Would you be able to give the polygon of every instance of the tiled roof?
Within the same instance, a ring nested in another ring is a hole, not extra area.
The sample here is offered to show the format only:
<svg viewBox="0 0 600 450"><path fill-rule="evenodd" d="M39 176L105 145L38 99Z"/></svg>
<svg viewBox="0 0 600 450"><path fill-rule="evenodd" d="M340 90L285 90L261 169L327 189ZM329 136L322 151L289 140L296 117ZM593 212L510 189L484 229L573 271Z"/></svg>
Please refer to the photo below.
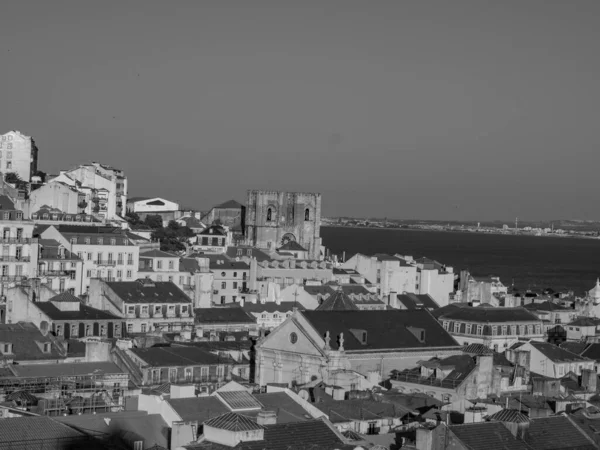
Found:
<svg viewBox="0 0 600 450"><path fill-rule="evenodd" d="M378 261L404 261L404 260L395 256L390 255L388 254L378 253L373 255Z"/></svg>
<svg viewBox="0 0 600 450"><path fill-rule="evenodd" d="M483 344L479 344L476 343L468 345L462 349L463 353L465 353L473 355L483 355L492 354L493 350Z"/></svg>
<svg viewBox="0 0 600 450"><path fill-rule="evenodd" d="M548 417L532 419L525 435L525 441L536 450L592 450L597 448L590 440L584 432L577 428L571 420L565 416Z"/></svg>
<svg viewBox="0 0 600 450"><path fill-rule="evenodd" d="M264 427L259 425L254 421L240 414L229 412L204 422L204 426L207 426L224 430L236 432L241 431L248 431L259 430Z"/></svg>
<svg viewBox="0 0 600 450"><path fill-rule="evenodd" d="M522 441L515 438L507 428L501 422L482 422L480 423L457 425L450 426L451 432L470 450L530 450L530 447Z"/></svg>
<svg viewBox="0 0 600 450"><path fill-rule="evenodd" d="M211 225L199 233L199 235L204 236L225 236L228 234L227 233L223 227L219 225Z"/></svg>
<svg viewBox="0 0 600 450"><path fill-rule="evenodd" d="M382 418L398 418L403 416L407 413L405 409L397 409L394 404L390 403L380 402L373 400L364 400L360 399L352 400L336 400L322 399L324 400L313 405L327 415L330 421L334 423L339 423L370 420L378 420Z"/></svg>
<svg viewBox="0 0 600 450"><path fill-rule="evenodd" d="M0 324L0 342L13 343L14 361L45 360L54 360L63 359L64 357L53 343L49 336L44 336L38 328L34 324L27 322L19 322L15 324ZM44 353L42 349L44 343L50 343L50 353Z"/></svg>
<svg viewBox="0 0 600 450"><path fill-rule="evenodd" d="M589 359L585 357L576 354L550 343L534 341L530 341L529 344L539 351L544 355L551 360L555 362L567 362L580 361L589 361Z"/></svg>
<svg viewBox="0 0 600 450"><path fill-rule="evenodd" d="M287 251L308 251L303 247L297 242L295 241L289 241L280 247L279 246L278 250Z"/></svg>
<svg viewBox="0 0 600 450"><path fill-rule="evenodd" d="M81 299L75 296L69 292L68 291L64 291L64 292L58 294L50 298L49 301L56 302L76 302L80 303Z"/></svg>
<svg viewBox="0 0 600 450"><path fill-rule="evenodd" d="M120 374L127 373L111 362L82 362L80 363L63 363L41 364L17 365L13 367L18 377L55 377L69 375L75 376L95 374Z"/></svg>
<svg viewBox="0 0 600 450"><path fill-rule="evenodd" d="M494 421L502 422L519 423L527 423L530 421L529 417L517 410L511 409L503 409L492 415L488 417L489 420Z"/></svg>
<svg viewBox="0 0 600 450"><path fill-rule="evenodd" d="M187 295L172 282L164 282L152 281L148 279L140 279L140 280L125 282L105 282L108 287L113 290L116 295L120 297L123 302L128 303L191 303L192 301Z"/></svg>
<svg viewBox="0 0 600 450"><path fill-rule="evenodd" d="M155 249L140 253L139 257L162 258L179 258L178 255L171 253Z"/></svg>
<svg viewBox="0 0 600 450"><path fill-rule="evenodd" d="M442 347L457 347L458 343L443 328L427 310L387 310L383 311L369 310L367 311L305 311L301 312L322 337L329 331L331 339L330 345L334 349L338 348L337 339L340 333L344 333L344 346L346 350L358 350L391 349ZM367 331L367 342L363 345L351 331L358 332ZM413 332L418 332L420 330L425 331L425 339L422 343Z"/></svg>
<svg viewBox="0 0 600 450"><path fill-rule="evenodd" d="M359 309L351 299L340 289L338 289L319 305L316 309L316 311L355 311Z"/></svg>
<svg viewBox="0 0 600 450"><path fill-rule="evenodd" d="M281 312L282 313L291 312L296 307L299 309L303 309L302 305L296 302L292 301L283 301L278 304L274 302L257 303L245 302L243 308L247 312L259 314L264 312L267 313Z"/></svg>
<svg viewBox="0 0 600 450"><path fill-rule="evenodd" d="M69 261L76 260L80 260L77 255L71 252L63 246L57 241L53 239L39 239L40 249L40 254L39 261L51 260L55 260L60 259L61 261L65 260ZM60 255L59 247L63 247L63 252L64 258Z"/></svg>
<svg viewBox="0 0 600 450"><path fill-rule="evenodd" d="M250 410L261 409L262 407L261 403L257 401L253 395L246 391L222 391L214 394L219 397L229 408L232 411Z"/></svg>
<svg viewBox="0 0 600 450"><path fill-rule="evenodd" d="M579 354L583 357L592 359L598 361L600 360L600 343L592 343L580 353ZM567 350L570 347L566 347Z"/></svg>
<svg viewBox="0 0 600 450"><path fill-rule="evenodd" d="M573 311L572 309L561 306L555 303L548 301L540 303L530 303L524 306L526 309L534 311Z"/></svg>
<svg viewBox="0 0 600 450"><path fill-rule="evenodd" d="M41 448L41 441L51 442L60 439L75 439L84 437L84 434L47 416L41 416L37 417L16 417L9 419L0 420L0 448L9 448L13 445L17 448ZM38 441L34 445L33 441Z"/></svg>
<svg viewBox="0 0 600 450"><path fill-rule="evenodd" d="M559 345L559 347L576 354L582 355L586 349L590 344L583 342L564 342ZM600 345L598 345L597 355L600 359ZM585 356L596 360L593 356ZM596 344L591 344L594 345Z"/></svg>
<svg viewBox="0 0 600 450"><path fill-rule="evenodd" d="M470 322L485 323L524 322L536 322L540 320L536 316L526 309L520 307L512 308L489 308L463 307L448 311L439 316L439 320L457 320Z"/></svg>
<svg viewBox="0 0 600 450"><path fill-rule="evenodd" d="M5 211L11 211L15 210L15 206L11 199L8 196L4 195L0 195L0 210Z"/></svg>
<svg viewBox="0 0 600 450"><path fill-rule="evenodd" d="M355 446L346 447L335 432L325 423L321 420L312 420L308 421L264 426L264 440L260 441L251 441L241 442L232 449L237 450L292 450L300 448L318 450L327 450L351 448L355 448ZM198 448L213 449L218 448L209 442L198 445Z"/></svg>
<svg viewBox="0 0 600 450"><path fill-rule="evenodd" d="M259 249L251 247L245 246L231 246L227 248L226 253L227 257L231 259L246 257L251 258L255 258L259 262L268 261L271 259L269 255L263 251Z"/></svg>
<svg viewBox="0 0 600 450"><path fill-rule="evenodd" d="M115 320L119 318L107 311L99 310L80 303L79 310L73 311L63 311L59 309L50 301L46 302L37 302L33 304L52 320L58 321L65 320Z"/></svg>
<svg viewBox="0 0 600 450"><path fill-rule="evenodd" d="M179 416L185 421L190 421L197 420L199 424L216 416L230 412L229 408L224 403L214 396L210 396L206 397L197 397L173 399L166 400Z"/></svg>
<svg viewBox="0 0 600 450"><path fill-rule="evenodd" d="M451 370L445 378L439 382L440 386L454 388L458 387L475 368L476 366L474 358L468 354L450 356L442 359L437 358L433 358L427 361L420 361L418 365L433 368L439 368L443 370ZM407 369L399 373L398 379L402 380L404 376L420 384L427 384L431 385L433 381L436 381L434 375L424 379L420 377L420 368L414 368L412 369Z"/></svg>
<svg viewBox="0 0 600 450"><path fill-rule="evenodd" d="M578 317L571 322L565 325L572 326L579 326L583 327L592 326L596 326L600 325L600 320L599 318L591 317Z"/></svg>
<svg viewBox="0 0 600 450"><path fill-rule="evenodd" d="M256 319L248 314L243 308L236 306L237 307L213 308L198 308L194 310L195 314L195 323L199 324L218 323L245 323L252 324L256 323Z"/></svg>
<svg viewBox="0 0 600 450"><path fill-rule="evenodd" d="M439 308L439 306L431 296L427 294L420 294L408 293L406 294L401 294L397 295L398 300L403 304L406 309L426 308L434 310Z"/></svg>
<svg viewBox="0 0 600 450"><path fill-rule="evenodd" d="M217 355L199 347L189 346L163 347L137 348L132 348L131 351L148 365L152 367L164 367L197 365L231 364L235 362L228 356Z"/></svg>

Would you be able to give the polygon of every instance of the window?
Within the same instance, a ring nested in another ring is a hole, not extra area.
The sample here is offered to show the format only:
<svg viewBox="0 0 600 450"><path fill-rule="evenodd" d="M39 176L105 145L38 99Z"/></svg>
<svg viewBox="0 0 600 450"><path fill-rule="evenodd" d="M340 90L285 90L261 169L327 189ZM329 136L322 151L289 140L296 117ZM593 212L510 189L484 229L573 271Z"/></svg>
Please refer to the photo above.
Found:
<svg viewBox="0 0 600 450"><path fill-rule="evenodd" d="M176 382L177 380L177 369L173 368L172 367L169 371L169 381L172 382Z"/></svg>
<svg viewBox="0 0 600 450"><path fill-rule="evenodd" d="M128 305L127 308L127 314L134 314L135 312L135 306L131 305Z"/></svg>
<svg viewBox="0 0 600 450"><path fill-rule="evenodd" d="M305 210L305 215L304 219L305 221L309 221L310 219L310 211L307 207Z"/></svg>
<svg viewBox="0 0 600 450"><path fill-rule="evenodd" d="M92 272L89 268L86 272L86 276L87 278L91 278L92 276Z"/></svg>
<svg viewBox="0 0 600 450"><path fill-rule="evenodd" d="M72 246L73 245L77 244L77 238L71 238L70 243L71 241Z"/></svg>
<svg viewBox="0 0 600 450"><path fill-rule="evenodd" d="M110 244L112 245L116 245L116 240L115 238L111 238L110 240Z"/></svg>
<svg viewBox="0 0 600 450"><path fill-rule="evenodd" d="M226 282L222 282L221 285L221 289L226 289Z"/></svg>
<svg viewBox="0 0 600 450"><path fill-rule="evenodd" d="M117 258L117 263L120 265L124 264L123 263L123 253L118 253Z"/></svg>
<svg viewBox="0 0 600 450"><path fill-rule="evenodd" d="M174 264L173 260L169 260L168 264L168 268L172 270L174 268Z"/></svg>
<svg viewBox="0 0 600 450"><path fill-rule="evenodd" d="M87 260L90 261L93 259L93 253L87 253Z"/></svg>
<svg viewBox="0 0 600 450"><path fill-rule="evenodd" d="M221 277L226 277L226 272L221 272Z"/></svg>
<svg viewBox="0 0 600 450"><path fill-rule="evenodd" d="M192 368L185 368L185 381L189 381L188 382L192 381Z"/></svg>
<svg viewBox="0 0 600 450"><path fill-rule="evenodd" d="M168 276L168 280L169 282L173 282L173 276Z"/></svg>
<svg viewBox="0 0 600 450"><path fill-rule="evenodd" d="M128 255L128 260L127 264L129 265L133 265L133 255L134 254L130 253Z"/></svg>
<svg viewBox="0 0 600 450"><path fill-rule="evenodd" d="M508 333L508 327L505 325L503 325L501 329L502 329L502 330L501 334L503 335L507 335Z"/></svg>
<svg viewBox="0 0 600 450"><path fill-rule="evenodd" d="M88 245L91 243L91 239L88 237L87 236L84 240L84 243Z"/></svg>
<svg viewBox="0 0 600 450"><path fill-rule="evenodd" d="M179 284L182 285L184 284L184 276L179 276Z"/></svg>
<svg viewBox="0 0 600 450"><path fill-rule="evenodd" d="M237 282L233 282L233 289L237 289L238 288L238 284Z"/></svg>
<svg viewBox="0 0 600 450"><path fill-rule="evenodd" d="M155 315L160 314L161 314L162 310L162 309L161 305L155 305L154 308L154 313Z"/></svg>
<svg viewBox="0 0 600 450"><path fill-rule="evenodd" d="M535 326L535 333L537 334L541 334L541 324L540 326L539 324Z"/></svg>
<svg viewBox="0 0 600 450"><path fill-rule="evenodd" d="M492 328L492 336L496 336L498 332L498 327L495 325L493 325Z"/></svg>
<svg viewBox="0 0 600 450"><path fill-rule="evenodd" d="M79 259L82 259L83 261L83 254L82 252L78 252L77 254Z"/></svg>
<svg viewBox="0 0 600 450"><path fill-rule="evenodd" d="M221 304L225 304L226 300L226 297L225 296L221 296Z"/></svg>
<svg viewBox="0 0 600 450"><path fill-rule="evenodd" d="M6 164L6 169L10 170L11 168L12 170L12 163L11 161L7 161Z"/></svg>
<svg viewBox="0 0 600 450"><path fill-rule="evenodd" d="M161 260L157 260L157 261L156 265L157 269L162 269L162 262Z"/></svg>
<svg viewBox="0 0 600 450"><path fill-rule="evenodd" d="M181 314L184 315L188 313L188 306L186 305L182 305L181 308Z"/></svg>
<svg viewBox="0 0 600 450"><path fill-rule="evenodd" d="M465 333L467 334L471 334L472 330L472 326L471 324L467 324L466 326L466 330Z"/></svg>
<svg viewBox="0 0 600 450"><path fill-rule="evenodd" d="M448 321L444 321L443 324L443 328L446 330L448 330L449 326L449 322Z"/></svg>
<svg viewBox="0 0 600 450"><path fill-rule="evenodd" d="M459 333L460 331L460 323L456 322L454 324L454 331L455 333Z"/></svg>
<svg viewBox="0 0 600 450"><path fill-rule="evenodd" d="M98 237L97 242L99 245L103 245L103 238L99 238Z"/></svg>
<svg viewBox="0 0 600 450"><path fill-rule="evenodd" d="M482 335L483 333L483 325L477 325L477 335Z"/></svg>
<svg viewBox="0 0 600 450"><path fill-rule="evenodd" d="M267 215L266 219L267 221L271 221L272 219L272 209L270 208L269 207L267 211Z"/></svg>
<svg viewBox="0 0 600 450"><path fill-rule="evenodd" d="M113 262L113 253L108 253L108 262Z"/></svg>
<svg viewBox="0 0 600 450"><path fill-rule="evenodd" d="M117 278L120 279L122 278L122 270L117 270Z"/></svg>
<svg viewBox="0 0 600 450"><path fill-rule="evenodd" d="M128 333L132 333L133 331L133 324L127 324L127 331Z"/></svg>
<svg viewBox="0 0 600 450"><path fill-rule="evenodd" d="M146 333L147 328L147 324L143 323L141 325L141 331L142 333Z"/></svg>

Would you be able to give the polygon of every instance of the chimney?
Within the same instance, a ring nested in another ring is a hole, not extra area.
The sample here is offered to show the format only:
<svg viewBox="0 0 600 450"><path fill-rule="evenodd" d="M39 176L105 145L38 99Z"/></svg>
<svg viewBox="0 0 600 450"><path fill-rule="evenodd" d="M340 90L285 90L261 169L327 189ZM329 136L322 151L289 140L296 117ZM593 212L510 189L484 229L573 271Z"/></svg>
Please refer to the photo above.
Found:
<svg viewBox="0 0 600 450"><path fill-rule="evenodd" d="M277 415L275 411L269 411L261 410L260 412L259 410L257 417L257 421L258 425L264 426L267 425L275 425L277 422Z"/></svg>

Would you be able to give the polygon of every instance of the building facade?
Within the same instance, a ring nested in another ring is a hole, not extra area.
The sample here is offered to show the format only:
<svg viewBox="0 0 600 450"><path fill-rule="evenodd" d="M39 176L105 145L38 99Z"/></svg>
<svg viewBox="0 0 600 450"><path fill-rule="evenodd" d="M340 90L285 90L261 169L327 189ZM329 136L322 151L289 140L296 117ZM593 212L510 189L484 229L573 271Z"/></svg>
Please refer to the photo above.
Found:
<svg viewBox="0 0 600 450"><path fill-rule="evenodd" d="M0 172L4 174L9 173L16 173L24 182L30 182L32 177L37 171L38 153L38 149L32 137L25 135L18 131L10 131L0 137Z"/></svg>
<svg viewBox="0 0 600 450"><path fill-rule="evenodd" d="M247 201L245 227L246 231L245 235L249 245L273 251L290 241L298 242L303 248L307 249L311 259L321 259L321 240L320 235L321 213L321 195L317 193L292 193L277 191L269 191L249 190Z"/></svg>

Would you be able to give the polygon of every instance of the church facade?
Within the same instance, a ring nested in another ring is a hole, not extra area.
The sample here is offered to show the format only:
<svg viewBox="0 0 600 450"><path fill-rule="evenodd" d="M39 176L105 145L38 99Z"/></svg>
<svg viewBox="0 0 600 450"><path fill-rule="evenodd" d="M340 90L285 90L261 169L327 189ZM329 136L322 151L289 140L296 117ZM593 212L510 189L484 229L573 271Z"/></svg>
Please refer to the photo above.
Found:
<svg viewBox="0 0 600 450"><path fill-rule="evenodd" d="M290 242L296 242L307 251L307 256L311 259L320 259L321 240L320 236L321 214L321 194L274 191L249 190L246 209L245 234L248 244L256 247L274 251L284 246Z"/></svg>

